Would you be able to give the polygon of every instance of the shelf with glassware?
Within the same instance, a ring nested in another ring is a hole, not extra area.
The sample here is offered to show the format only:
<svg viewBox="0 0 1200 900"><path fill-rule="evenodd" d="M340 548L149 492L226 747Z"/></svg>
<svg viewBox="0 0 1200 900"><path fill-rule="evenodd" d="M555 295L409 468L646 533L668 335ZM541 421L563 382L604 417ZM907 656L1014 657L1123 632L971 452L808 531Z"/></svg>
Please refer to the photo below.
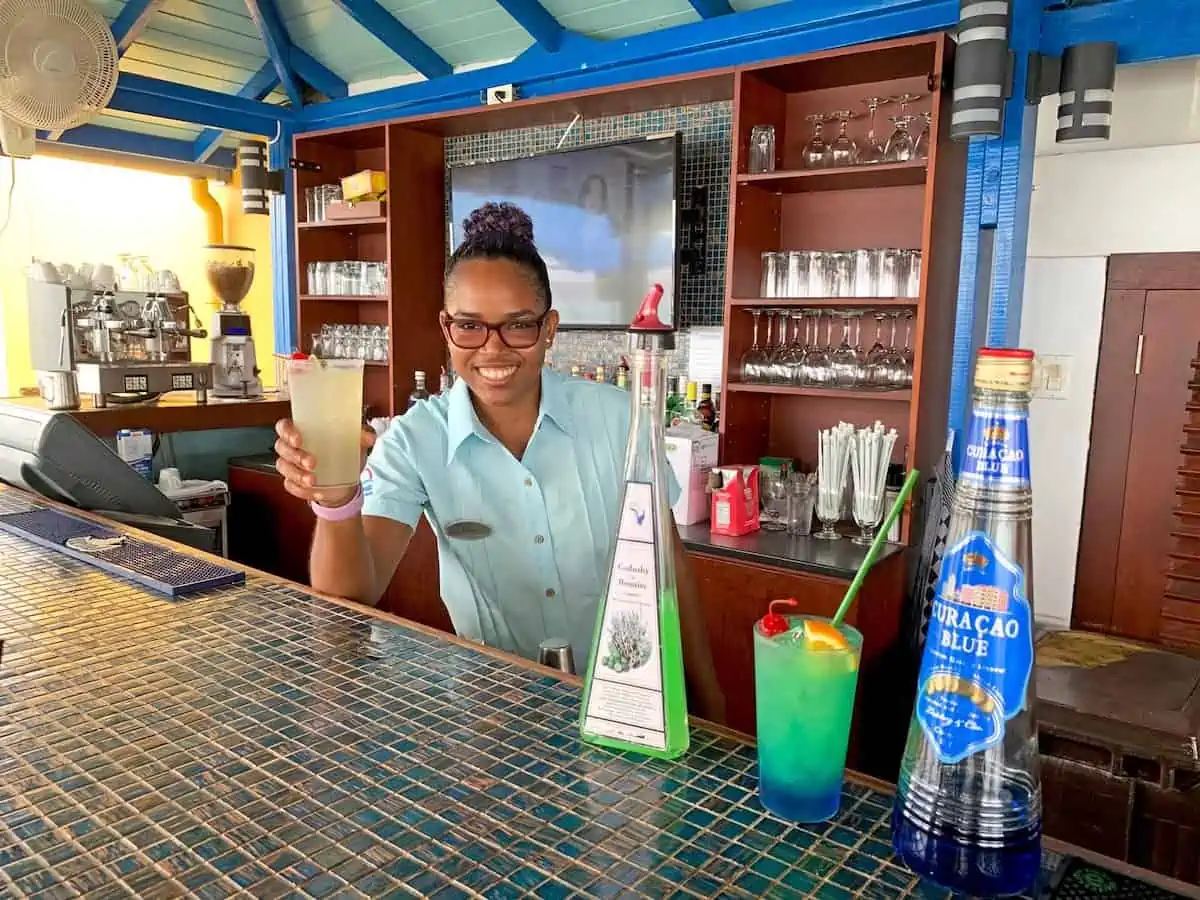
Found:
<svg viewBox="0 0 1200 900"><path fill-rule="evenodd" d="M445 256L444 221L444 139L411 126L392 123L299 135L295 140L294 156L318 168L302 167L295 172L298 220L296 227L298 302L298 350L330 357L359 358L364 360L364 406L374 415L390 415L403 410L414 384L413 371L438 372L445 360L436 316L441 307L442 262ZM328 206L341 200L341 179L367 169L386 173L389 197L404 199L383 207L384 215L355 220L330 218ZM396 272L404 275L397 285Z"/></svg>
<svg viewBox="0 0 1200 900"><path fill-rule="evenodd" d="M844 423L896 432L887 463L927 468L944 440L965 153L946 139L942 77L951 48L943 36L928 36L747 70L735 75L733 171L725 312L724 385L720 457L722 464L751 463L767 457L793 459L805 472L817 469L819 433ZM910 526L907 515L901 529L906 540Z"/></svg>

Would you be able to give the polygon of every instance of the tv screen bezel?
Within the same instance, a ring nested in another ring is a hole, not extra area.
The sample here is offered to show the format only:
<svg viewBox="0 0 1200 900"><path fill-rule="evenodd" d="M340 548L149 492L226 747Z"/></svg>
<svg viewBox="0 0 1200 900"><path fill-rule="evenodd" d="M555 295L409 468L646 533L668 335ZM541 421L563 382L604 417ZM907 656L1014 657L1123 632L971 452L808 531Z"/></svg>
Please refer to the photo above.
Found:
<svg viewBox="0 0 1200 900"><path fill-rule="evenodd" d="M680 279L681 275L680 232L681 225L680 180L682 161L682 132L675 130L637 137L575 146L561 150L555 150L476 162L464 162L447 166L447 196L446 210L447 260L454 251L453 238L455 227L453 207L454 173L457 169L478 168L525 160L562 156L584 151L595 151L656 141L671 141L673 150L674 186L672 205L673 219L673 249L672 272L673 282L671 327L678 330L680 326ZM625 326L617 324L570 324L560 321L558 327L560 331L602 332L623 331Z"/></svg>

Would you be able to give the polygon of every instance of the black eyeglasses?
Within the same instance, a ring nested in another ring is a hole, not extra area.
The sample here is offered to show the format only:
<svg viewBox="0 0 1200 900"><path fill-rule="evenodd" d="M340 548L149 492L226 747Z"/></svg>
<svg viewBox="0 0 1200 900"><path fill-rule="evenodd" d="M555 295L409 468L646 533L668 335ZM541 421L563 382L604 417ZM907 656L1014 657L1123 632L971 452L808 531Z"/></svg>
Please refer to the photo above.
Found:
<svg viewBox="0 0 1200 900"><path fill-rule="evenodd" d="M441 321L448 340L455 346L461 349L478 349L483 347L488 341L492 332L496 333L504 345L511 349L528 349L537 343L545 319L549 312L548 310L535 318L527 318L511 320L498 325L491 324L475 319L459 319L442 312Z"/></svg>

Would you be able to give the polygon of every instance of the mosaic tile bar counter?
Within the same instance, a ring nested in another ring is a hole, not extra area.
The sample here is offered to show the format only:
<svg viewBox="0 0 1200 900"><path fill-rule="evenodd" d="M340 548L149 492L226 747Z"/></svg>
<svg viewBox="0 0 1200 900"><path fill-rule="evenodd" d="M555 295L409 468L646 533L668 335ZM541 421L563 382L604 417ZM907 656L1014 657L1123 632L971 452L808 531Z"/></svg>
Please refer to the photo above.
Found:
<svg viewBox="0 0 1200 900"><path fill-rule="evenodd" d="M848 786L840 818L826 826L797 828L764 815L756 800L753 749L725 736L695 730L692 752L676 763L647 762L581 746L576 738L577 688L538 671L325 601L264 577L251 577L247 586L171 602L78 562L3 534L0 538L0 634L6 645L0 672L0 895L39 897L489 897L939 897L890 859L886 818L889 798L863 786ZM24 494L2 490L0 513L29 508Z"/></svg>

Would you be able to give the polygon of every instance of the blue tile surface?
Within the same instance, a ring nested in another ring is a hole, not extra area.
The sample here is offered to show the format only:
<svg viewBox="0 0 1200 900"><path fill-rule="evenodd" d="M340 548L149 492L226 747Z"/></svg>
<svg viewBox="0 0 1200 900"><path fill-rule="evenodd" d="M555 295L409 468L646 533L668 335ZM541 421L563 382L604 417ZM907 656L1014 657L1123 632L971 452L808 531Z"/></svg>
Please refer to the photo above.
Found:
<svg viewBox="0 0 1200 900"><path fill-rule="evenodd" d="M242 586L175 602L9 535L0 535L0 636L5 642L0 674L0 896L86 897L621 897L938 898L889 856L888 797L860 784L847 784L839 818L817 827L793 826L768 816L757 803L753 749L726 736L695 730L689 755L676 762L651 761L592 748L577 741L578 690L546 674L331 604L254 575ZM23 495L2 490L0 514L30 507ZM1047 857L1047 873L1063 861Z"/></svg>

